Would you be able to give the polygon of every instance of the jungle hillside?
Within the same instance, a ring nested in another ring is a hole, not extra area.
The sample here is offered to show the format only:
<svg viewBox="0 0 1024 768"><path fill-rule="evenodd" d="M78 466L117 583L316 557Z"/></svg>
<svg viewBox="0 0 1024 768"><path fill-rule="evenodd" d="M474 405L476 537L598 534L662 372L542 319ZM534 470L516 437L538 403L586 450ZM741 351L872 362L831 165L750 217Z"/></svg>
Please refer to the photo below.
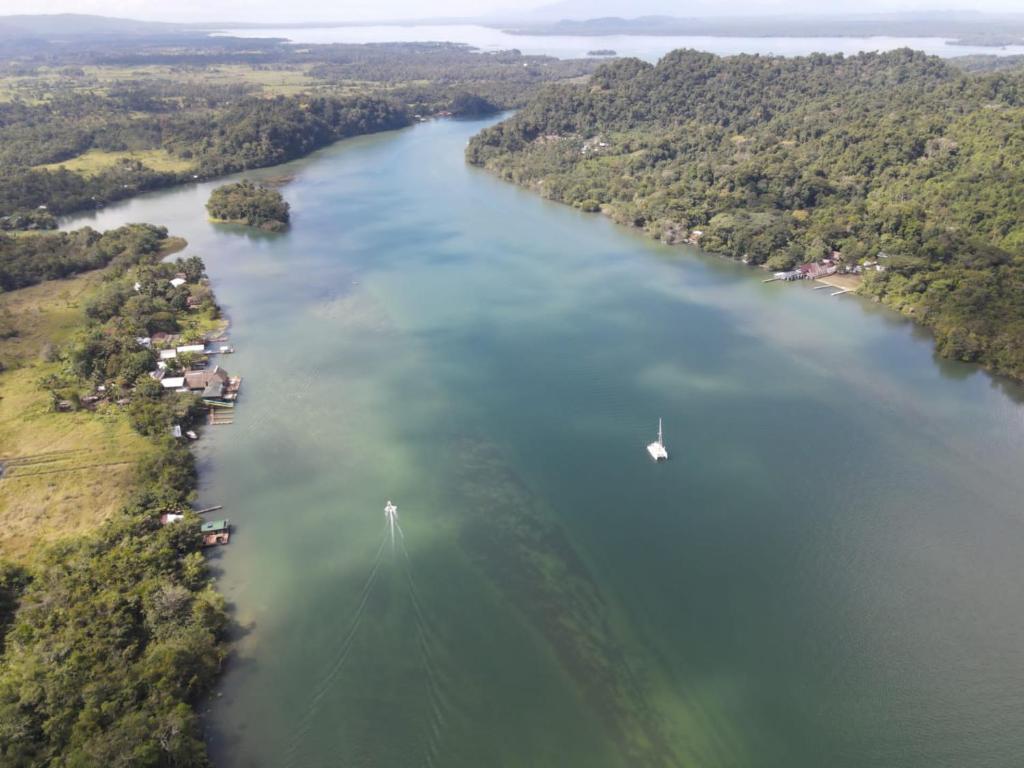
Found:
<svg viewBox="0 0 1024 768"><path fill-rule="evenodd" d="M585 84L548 87L513 117L477 135L467 150L468 160L557 201L606 215L670 243L687 240L709 250L779 271L826 259L864 276L859 291L913 317L933 330L941 356L980 363L996 372L1024 380L1024 74L1018 69L970 72L940 59L905 49L882 54L832 55L786 58L745 55L727 58L686 50L674 51L654 66L631 58L604 64Z"/></svg>

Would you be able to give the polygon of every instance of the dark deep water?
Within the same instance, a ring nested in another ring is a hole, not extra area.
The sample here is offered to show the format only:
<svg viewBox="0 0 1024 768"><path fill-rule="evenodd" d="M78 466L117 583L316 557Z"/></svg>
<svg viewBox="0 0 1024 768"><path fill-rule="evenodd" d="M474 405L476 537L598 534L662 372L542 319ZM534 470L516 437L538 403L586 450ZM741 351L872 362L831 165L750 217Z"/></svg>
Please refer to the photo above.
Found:
<svg viewBox="0 0 1024 768"><path fill-rule="evenodd" d="M200 443L204 502L222 504L237 529L230 545L213 556L219 584L246 630L208 716L214 757L220 766L808 766L957 768L1019 765L1024 756L1024 424L1019 392L967 366L936 362L928 336L887 311L800 285L761 284L761 273L686 249L662 247L599 218L544 201L463 164L463 145L485 122L446 121L346 142L288 167L295 226L283 236L252 235L204 220L210 183L142 197L71 222L106 227L133 220L165 224L203 256L232 323L236 353L221 362L246 380L234 426L207 429ZM656 467L645 453L662 416L672 460ZM403 534L392 548L382 513L387 497L397 502Z"/></svg>

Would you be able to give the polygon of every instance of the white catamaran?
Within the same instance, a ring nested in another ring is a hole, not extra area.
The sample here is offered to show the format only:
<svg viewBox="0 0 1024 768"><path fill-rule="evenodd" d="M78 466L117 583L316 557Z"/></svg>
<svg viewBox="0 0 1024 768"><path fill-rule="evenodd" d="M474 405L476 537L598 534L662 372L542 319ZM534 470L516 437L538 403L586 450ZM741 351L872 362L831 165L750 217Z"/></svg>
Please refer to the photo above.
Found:
<svg viewBox="0 0 1024 768"><path fill-rule="evenodd" d="M647 450L651 456L656 462L668 459L669 455L664 443L662 425L662 419L659 417L658 436L656 441L651 443L647 446Z"/></svg>

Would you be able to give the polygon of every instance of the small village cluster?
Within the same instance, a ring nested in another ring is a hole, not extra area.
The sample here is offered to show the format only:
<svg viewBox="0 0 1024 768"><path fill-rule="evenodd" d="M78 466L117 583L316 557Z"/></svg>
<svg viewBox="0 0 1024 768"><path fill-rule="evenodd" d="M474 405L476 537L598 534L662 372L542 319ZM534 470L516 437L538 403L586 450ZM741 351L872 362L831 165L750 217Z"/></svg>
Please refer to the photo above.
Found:
<svg viewBox="0 0 1024 768"><path fill-rule="evenodd" d="M209 358L214 355L231 353L233 349L226 345L219 345L215 342L184 344L175 346L177 339L174 335L156 333L153 337L137 339L140 344L157 350L159 357L156 370L151 372L151 377L159 381L165 390L196 393L200 395L203 403L212 409L233 408L241 386L241 377L232 377L219 365L210 363Z"/></svg>
<svg viewBox="0 0 1024 768"><path fill-rule="evenodd" d="M241 385L241 377L231 377L221 366L210 361L211 356L233 353L233 348L222 343L223 339L214 339L201 343L178 344L180 338L173 334L158 333L138 340L141 345L156 350L159 357L157 368L149 374L161 384L164 390L195 394L208 409L208 423L212 425L231 424L231 410L235 406ZM228 544L230 539L230 521L226 518L202 522L200 530L204 547ZM183 431L180 425L173 425L171 434L176 438L198 439L198 435L192 430ZM165 525L183 520L184 514L169 512L161 515L160 522ZM217 507L208 510L199 510L200 514L221 508Z"/></svg>
<svg viewBox="0 0 1024 768"><path fill-rule="evenodd" d="M792 270L774 272L773 277L778 280L789 281L804 279L818 279L836 274L848 274L859 275L866 271L873 270L879 272L885 271L885 266L878 261L887 258L887 254L879 252L877 260L865 262L864 264L848 265L843 264L841 256L838 251L833 251L831 257L815 262L806 263Z"/></svg>

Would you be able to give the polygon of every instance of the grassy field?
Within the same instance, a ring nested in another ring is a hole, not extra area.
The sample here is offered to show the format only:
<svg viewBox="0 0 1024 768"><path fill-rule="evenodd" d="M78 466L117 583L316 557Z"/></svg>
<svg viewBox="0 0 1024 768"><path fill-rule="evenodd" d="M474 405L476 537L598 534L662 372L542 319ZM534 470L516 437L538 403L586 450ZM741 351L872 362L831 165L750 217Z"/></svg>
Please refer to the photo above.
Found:
<svg viewBox="0 0 1024 768"><path fill-rule="evenodd" d="M192 164L161 149L113 152L93 149L81 155L61 162L38 166L38 168L54 170L62 166L68 170L88 175L96 173L125 159L136 160L156 171L179 172L187 172L192 168Z"/></svg>
<svg viewBox="0 0 1024 768"><path fill-rule="evenodd" d="M0 461L6 466L0 482L0 556L25 561L41 544L94 529L122 506L134 485L135 462L152 448L147 440L132 430L124 414L115 405L98 412L57 413L52 410L49 394L37 385L42 377L57 370L60 364L45 361L48 346L65 341L84 321L83 301L101 280L96 271L67 280L52 281L18 291L0 295L0 310L19 335L0 341L0 359L11 368L0 375Z"/></svg>
<svg viewBox="0 0 1024 768"><path fill-rule="evenodd" d="M0 479L0 557L25 562L42 544L93 530L121 508L136 485L135 468L138 460L154 449L151 441L133 431L120 405L103 405L96 411L54 412L49 393L38 385L42 378L59 370L61 363L48 361L50 350L69 340L85 321L84 304L103 279L103 269L64 280L51 281L0 295L0 336L13 329L17 335L0 339L0 360L7 369L0 374L0 462L5 466ZM224 329L225 322L198 315L191 317L187 329L206 332ZM179 250L185 241L172 238L164 252Z"/></svg>
<svg viewBox="0 0 1024 768"><path fill-rule="evenodd" d="M134 81L154 83L165 80L181 83L223 85L253 85L255 94L267 96L286 95L326 89L332 91L365 90L364 86L353 83L339 88L309 76L303 67L260 68L243 64L227 64L204 67L150 65L131 67L103 66L86 66L75 76L68 75L65 69L41 67L34 75L12 75L0 78L0 101L10 101L18 97L30 103L41 103L61 93L86 93L105 94L112 85Z"/></svg>

